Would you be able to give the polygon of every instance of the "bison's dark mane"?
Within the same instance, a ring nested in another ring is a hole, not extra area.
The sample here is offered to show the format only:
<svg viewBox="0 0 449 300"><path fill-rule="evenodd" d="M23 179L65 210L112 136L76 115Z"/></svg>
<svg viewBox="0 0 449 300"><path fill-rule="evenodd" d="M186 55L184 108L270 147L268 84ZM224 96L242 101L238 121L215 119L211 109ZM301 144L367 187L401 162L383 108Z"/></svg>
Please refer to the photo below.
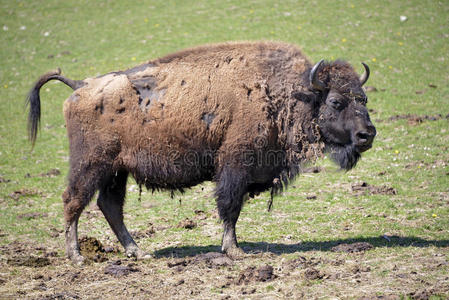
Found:
<svg viewBox="0 0 449 300"><path fill-rule="evenodd" d="M301 99L291 99L289 104L280 109L277 116L277 122L279 129L282 133L279 138L282 147L285 154L285 162L284 167L280 173L275 179L272 185L272 195L280 193L288 186L290 181L294 180L302 171L307 165L311 164L323 154L324 146L321 135L316 124L318 113L319 104L315 100L317 96L306 91L300 95ZM303 80L307 80L304 76Z"/></svg>
<svg viewBox="0 0 449 300"><path fill-rule="evenodd" d="M294 178L301 173L305 166L312 163L326 152L330 154L330 158L339 165L342 169L349 170L355 166L362 155L351 145L341 145L331 144L324 141L316 122L319 116L319 108L324 102L327 96L327 92L312 91L309 76L312 66L309 66L299 79L300 87L310 87L310 90L303 90L293 93L293 97L288 104L280 107L277 117L278 123L283 125L281 132L286 133L283 144L286 154L286 166L272 184L272 195L282 192ZM319 71L319 76L320 80L328 84L329 88L334 88L342 92L353 89L359 86L359 81L353 68L348 62L341 60L334 61L324 61ZM299 123L294 121L296 120L303 120ZM281 92L274 90L274 94ZM295 111L294 115L291 111Z"/></svg>

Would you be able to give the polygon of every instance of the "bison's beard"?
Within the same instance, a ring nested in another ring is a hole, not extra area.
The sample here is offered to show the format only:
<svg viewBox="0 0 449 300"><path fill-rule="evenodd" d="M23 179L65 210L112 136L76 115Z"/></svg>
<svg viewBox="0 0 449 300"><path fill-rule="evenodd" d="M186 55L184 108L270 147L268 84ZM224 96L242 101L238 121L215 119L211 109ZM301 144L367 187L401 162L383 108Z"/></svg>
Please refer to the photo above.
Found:
<svg viewBox="0 0 449 300"><path fill-rule="evenodd" d="M341 145L334 144L326 146L326 149L330 154L331 159L339 165L342 169L349 170L356 166L357 163L361 156L360 152L357 150L355 146L351 144L347 145Z"/></svg>

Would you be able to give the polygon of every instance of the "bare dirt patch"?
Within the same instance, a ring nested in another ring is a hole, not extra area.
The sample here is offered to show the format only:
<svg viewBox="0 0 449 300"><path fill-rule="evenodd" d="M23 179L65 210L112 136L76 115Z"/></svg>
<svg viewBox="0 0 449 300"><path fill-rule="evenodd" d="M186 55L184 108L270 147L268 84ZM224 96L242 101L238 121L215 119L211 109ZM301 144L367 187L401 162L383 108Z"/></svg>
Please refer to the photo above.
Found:
<svg viewBox="0 0 449 300"><path fill-rule="evenodd" d="M443 119L443 115L442 114L430 115L425 115L407 114L404 114L400 115L396 115L392 116L385 120L376 120L376 122L384 122L382 121L393 122L399 120L407 120L409 125L410 125L414 126L419 125L427 121L436 121L442 119ZM449 114L447 114L444 118L449 119Z"/></svg>
<svg viewBox="0 0 449 300"><path fill-rule="evenodd" d="M144 230L140 230L132 231L130 233L133 238L137 240L140 239L145 238L149 238L154 236L156 232L156 230L154 226L150 223L148 229Z"/></svg>
<svg viewBox="0 0 449 300"><path fill-rule="evenodd" d="M188 229L192 229L198 226L196 222L192 220L187 218L188 219L182 220L182 221L178 223L177 227L180 228Z"/></svg>
<svg viewBox="0 0 449 300"><path fill-rule="evenodd" d="M320 260L313 258L315 257L307 258L303 256L299 256L298 258L291 260L286 261L284 264L284 268L287 270L292 271L296 269L302 269L315 266L319 264Z"/></svg>
<svg viewBox="0 0 449 300"><path fill-rule="evenodd" d="M276 275L273 274L273 267L269 265L265 265L258 268L251 266L242 271L237 279L235 283L238 285L245 284L247 285L254 281L258 281L263 282L272 280L276 278Z"/></svg>
<svg viewBox="0 0 449 300"><path fill-rule="evenodd" d="M36 267L34 268L43 267L49 265L50 263L49 259L45 257L25 256L16 256L18 257L8 258L7 260L7 264L11 266L17 266Z"/></svg>
<svg viewBox="0 0 449 300"><path fill-rule="evenodd" d="M31 266L42 264L44 264L48 261L48 258L53 258L58 256L57 252L50 249L46 247L38 245L25 243L18 241L13 241L13 242L0 246L0 254L5 256L10 261L11 265L19 265L22 263L26 266L27 264Z"/></svg>
<svg viewBox="0 0 449 300"><path fill-rule="evenodd" d="M194 218L197 220L204 220L208 218L208 216L206 212L202 210L194 210L195 216Z"/></svg>
<svg viewBox="0 0 449 300"><path fill-rule="evenodd" d="M10 256L14 256L18 255L22 253L28 253L34 249L35 250L37 249L28 244L18 241L13 241L13 242L0 246L0 253ZM43 248L39 247L37 248L41 249Z"/></svg>
<svg viewBox="0 0 449 300"><path fill-rule="evenodd" d="M324 274L318 270L314 268L309 268L305 270L303 274L304 278L308 280L313 280L322 279L324 276Z"/></svg>
<svg viewBox="0 0 449 300"><path fill-rule="evenodd" d="M61 229L59 229L53 226L52 226L48 228L48 233L52 238L56 238L64 231Z"/></svg>
<svg viewBox="0 0 449 300"><path fill-rule="evenodd" d="M181 258L170 261L166 264L170 268L175 268L179 272L183 270L187 265L192 264L203 264L211 268L215 268L227 266L232 266L234 263L234 261L226 255L218 252L209 252L205 253L199 254L193 257Z"/></svg>
<svg viewBox="0 0 449 300"><path fill-rule="evenodd" d="M61 173L59 169L52 169L47 172L45 173L40 173L39 176L42 177L52 177L59 176Z"/></svg>
<svg viewBox="0 0 449 300"><path fill-rule="evenodd" d="M410 267L406 267L402 258L390 257L399 267L391 266L391 262L383 259L370 267L368 254L349 256L345 253L330 253L330 257L319 251L291 258L263 253L247 255L244 260L234 261L219 252L210 252L176 259L161 257L148 261L134 261L114 255L115 259L108 262L91 262L80 267L75 267L68 262L66 258L51 258L41 266L35 260L27 263L25 259L19 263L11 261L12 257L36 257L34 248L44 251L42 247L36 247L30 244L16 243L7 248L14 252L5 255L11 262L1 261L0 292L14 298L47 299L64 299L109 298L120 293L120 297L140 299L158 298L183 299L198 298L202 299L279 298L324 298L334 295L329 287L329 282L340 291L344 291L348 297L356 299L399 299L405 297L420 299L443 292L436 286L437 281L420 276L425 272L439 276L440 281L446 277L437 274L447 265L432 270L428 267L446 262L446 256L438 254L435 259L423 254L414 255L413 268L417 271L410 272ZM88 244L92 253L97 253L104 247L94 239L88 237L83 244ZM381 279L376 274L385 270L390 270ZM393 295L385 293L385 289L398 291ZM421 249L417 247L415 252L420 253ZM22 252L18 256L14 249ZM69 294L66 290L70 286Z"/></svg>
<svg viewBox="0 0 449 300"><path fill-rule="evenodd" d="M331 251L336 252L345 252L349 253L362 252L370 250L374 248L370 243L364 242L356 242L358 243L346 244L347 243L340 244L331 248Z"/></svg>
<svg viewBox="0 0 449 300"><path fill-rule="evenodd" d="M438 159L431 162L426 162L422 160L418 161L413 161L409 163L408 162L405 166L406 169L425 168L428 169L443 168L447 167L449 165L449 161L447 160Z"/></svg>
<svg viewBox="0 0 449 300"><path fill-rule="evenodd" d="M20 219L25 219L29 220L33 219L49 217L47 213L33 212L34 213L29 213L19 214L17 217Z"/></svg>
<svg viewBox="0 0 449 300"><path fill-rule="evenodd" d="M59 169L51 169L47 172L41 173L36 175L32 175L29 173L28 172L25 176L25 178L40 177L55 177L60 175L61 173Z"/></svg>
<svg viewBox="0 0 449 300"><path fill-rule="evenodd" d="M352 191L356 196L367 195L374 195L378 194L385 195L396 195L397 193L396 189L389 187L385 185L381 186L376 186L369 184L366 182L360 182L362 183L357 183L352 185L351 187Z"/></svg>
<svg viewBox="0 0 449 300"><path fill-rule="evenodd" d="M121 260L117 260L110 264L105 267L104 272L106 274L113 275L111 276L117 277L121 277L126 276L133 272L140 272L140 269L136 268L136 264L134 263L130 263L127 265L122 265L122 264Z"/></svg>
<svg viewBox="0 0 449 300"><path fill-rule="evenodd" d="M359 298L357 299L360 300L398 300L403 299L399 296L395 295L377 295L375 296L367 296Z"/></svg>
<svg viewBox="0 0 449 300"><path fill-rule="evenodd" d="M416 300L426 300L430 299L431 296L434 295L434 291L430 289L422 289L424 290L419 290L411 293L408 295L411 299Z"/></svg>
<svg viewBox="0 0 449 300"><path fill-rule="evenodd" d="M0 183L8 183L12 181L8 179L7 179L2 176L0 176Z"/></svg>
<svg viewBox="0 0 449 300"><path fill-rule="evenodd" d="M10 194L9 195L12 199L17 200L22 197L29 196L42 195L42 193L36 190L24 188L22 189L17 190Z"/></svg>
<svg viewBox="0 0 449 300"><path fill-rule="evenodd" d="M58 292L60 293L55 293L48 295L47 295L39 299L46 300L58 300L80 299L80 297L75 294L68 292Z"/></svg>
<svg viewBox="0 0 449 300"><path fill-rule="evenodd" d="M204 262L205 263L210 267L215 267L230 266L234 264L233 260L224 254L217 252L207 252L209 253L201 254L195 256L193 261L196 263Z"/></svg>

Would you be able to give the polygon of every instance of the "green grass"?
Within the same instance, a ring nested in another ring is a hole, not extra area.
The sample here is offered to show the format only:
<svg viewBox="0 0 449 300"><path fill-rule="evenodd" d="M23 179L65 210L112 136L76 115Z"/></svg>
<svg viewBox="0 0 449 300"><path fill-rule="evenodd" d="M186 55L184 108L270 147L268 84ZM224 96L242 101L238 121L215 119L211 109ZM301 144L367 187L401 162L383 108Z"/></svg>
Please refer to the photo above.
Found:
<svg viewBox="0 0 449 300"><path fill-rule="evenodd" d="M80 79L131 67L137 64L180 49L202 44L234 40L276 40L298 44L311 60L344 58L362 72L361 61L369 64L372 74L367 85L376 87L379 91L369 93L369 107L378 132L373 148L365 154L356 169L342 173L327 158L318 162L324 169L322 173L301 175L282 196L275 198L273 212L265 210L269 194L265 193L246 203L238 224L238 237L246 251L261 251L266 247L285 258L310 252L319 256L331 257L330 248L340 242L367 241L378 247L366 257L378 278L389 278L390 269L384 269L383 257L388 256L397 264L414 259L412 254L429 259L436 253L449 259L449 118L449 3L444 1L287 1L142 1L10 1L0 0L0 176L10 182L0 182L0 245L21 241L51 245L61 256L64 248L62 235L52 239L49 228L63 229L62 197L68 166L68 145L62 112L63 101L70 95L70 88L52 81L41 90L42 108L42 126L33 152L27 139L24 100L31 85L44 72L59 66L69 78ZM125 211L130 230L145 230L150 222L156 226L167 226L152 238L138 240L142 248L168 255L176 246L185 254L216 250L220 242L221 229L213 214L212 184L206 183L170 200L169 193L144 193L139 203L137 190L129 192ZM117 243L104 218L99 214L90 219L83 213L79 232ZM363 181L375 186L387 186L396 189L397 195L354 195L350 185ZM416 125L404 120L389 120L390 116L407 114L442 115L441 119ZM186 218L195 218L195 208L205 211L208 219L198 221L201 225L190 231L177 228L177 224ZM422 270L431 277L425 279L434 286L442 286L449 273L446 265L437 272ZM326 279L306 288L311 294L326 291ZM19 218L22 213L47 212L47 217L31 219ZM21 189L33 190L35 194L12 199L10 194ZM57 167L62 175L54 177L35 176ZM348 287L354 297L363 294L364 288ZM265 286L267 292L277 291L277 283ZM399 15L407 16L407 21L401 23ZM392 236L390 243L383 235ZM215 294L222 289L211 288ZM317 199L306 199L313 194Z"/></svg>

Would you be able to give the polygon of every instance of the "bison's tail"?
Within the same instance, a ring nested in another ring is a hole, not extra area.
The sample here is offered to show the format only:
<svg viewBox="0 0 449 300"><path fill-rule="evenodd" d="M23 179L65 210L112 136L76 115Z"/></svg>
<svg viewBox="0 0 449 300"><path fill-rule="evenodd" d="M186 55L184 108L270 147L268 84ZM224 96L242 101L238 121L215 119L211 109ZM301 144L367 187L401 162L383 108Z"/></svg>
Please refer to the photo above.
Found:
<svg viewBox="0 0 449 300"><path fill-rule="evenodd" d="M30 91L27 97L26 102L27 107L29 104L28 123L28 130L29 138L33 146L34 146L40 122L41 111L40 104L40 97L39 92L42 86L46 83L51 80L58 80L64 83L70 87L75 90L82 86L84 82L77 80L72 80L60 75L62 70L58 69L49 72L41 76Z"/></svg>

